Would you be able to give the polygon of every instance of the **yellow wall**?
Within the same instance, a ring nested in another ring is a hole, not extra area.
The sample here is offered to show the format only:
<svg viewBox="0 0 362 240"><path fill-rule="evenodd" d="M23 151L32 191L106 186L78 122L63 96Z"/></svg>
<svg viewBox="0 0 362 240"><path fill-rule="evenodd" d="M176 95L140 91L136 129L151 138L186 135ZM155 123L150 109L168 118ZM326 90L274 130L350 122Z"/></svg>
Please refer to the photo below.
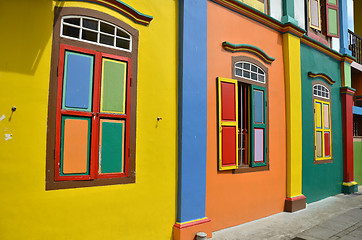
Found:
<svg viewBox="0 0 362 240"><path fill-rule="evenodd" d="M139 42L136 165L136 184L131 184L60 190L45 191L46 146L48 95L52 37L53 12L54 2L47 0L30 1L26 0L1 0L0 5L0 117L6 115L0 123L0 217L0 239L127 239L171 239L173 226L176 216L176 194L177 178L176 174L177 138L176 132L177 122L177 57L177 1L172 0L164 1L160 4L159 0L122 0L140 12L155 17L148 27L136 24L124 16L98 5L87 3L59 3L58 5L90 8L105 12L118 18L135 28L139 29ZM163 118L156 128L157 115ZM5 134L12 134L12 139L5 140ZM11 115L11 106L16 106L17 110Z"/></svg>

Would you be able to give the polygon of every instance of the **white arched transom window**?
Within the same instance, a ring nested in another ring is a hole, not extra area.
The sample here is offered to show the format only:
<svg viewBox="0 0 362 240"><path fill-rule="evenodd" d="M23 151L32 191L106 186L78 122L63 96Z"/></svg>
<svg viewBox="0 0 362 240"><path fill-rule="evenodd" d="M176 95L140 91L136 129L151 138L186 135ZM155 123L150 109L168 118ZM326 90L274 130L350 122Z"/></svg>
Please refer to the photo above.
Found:
<svg viewBox="0 0 362 240"><path fill-rule="evenodd" d="M129 51L131 51L132 47L132 40L131 36L128 32L121 28L117 26L107 22L93 18L81 16L66 16L62 18L61 29L61 36L64 37L69 38L104 46Z"/></svg>
<svg viewBox="0 0 362 240"><path fill-rule="evenodd" d="M329 99L329 90L324 86L320 84L317 84L313 86L313 95L319 97L327 99Z"/></svg>
<svg viewBox="0 0 362 240"><path fill-rule="evenodd" d="M235 63L235 75L239 77L245 78L250 80L258 82L265 83L265 73L261 68L254 64L249 62L244 61L240 61Z"/></svg>

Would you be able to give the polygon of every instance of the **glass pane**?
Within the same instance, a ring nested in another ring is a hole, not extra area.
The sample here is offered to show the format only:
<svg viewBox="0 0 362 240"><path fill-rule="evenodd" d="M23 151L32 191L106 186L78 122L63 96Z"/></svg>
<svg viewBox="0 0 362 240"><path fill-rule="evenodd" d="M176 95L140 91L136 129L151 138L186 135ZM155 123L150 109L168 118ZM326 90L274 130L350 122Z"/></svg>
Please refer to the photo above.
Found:
<svg viewBox="0 0 362 240"><path fill-rule="evenodd" d="M243 66L244 69L249 70L250 70L250 64L248 63L244 63Z"/></svg>
<svg viewBox="0 0 362 240"><path fill-rule="evenodd" d="M251 65L251 71L253 72L257 72L257 67L253 65Z"/></svg>
<svg viewBox="0 0 362 240"><path fill-rule="evenodd" d="M242 68L242 63L236 63L236 65L234 66L241 68Z"/></svg>
<svg viewBox="0 0 362 240"><path fill-rule="evenodd" d="M311 17L311 24L316 27L319 27L319 6L318 1L314 0L311 0L311 15L310 13Z"/></svg>
<svg viewBox="0 0 362 240"><path fill-rule="evenodd" d="M130 39L130 36L126 33L123 31L119 29L117 29L117 36L122 37L129 39Z"/></svg>
<svg viewBox="0 0 362 240"><path fill-rule="evenodd" d="M85 30L82 30L82 39L85 40L91 41L93 42L97 42L97 33Z"/></svg>
<svg viewBox="0 0 362 240"><path fill-rule="evenodd" d="M244 71L243 72L243 77L248 78L250 78L250 72Z"/></svg>
<svg viewBox="0 0 362 240"><path fill-rule="evenodd" d="M119 173L124 172L124 149L125 143L124 139L125 135L125 120L116 120L100 119L100 128L99 151L99 170L100 174L105 173Z"/></svg>
<svg viewBox="0 0 362 240"><path fill-rule="evenodd" d="M235 72L236 76L242 76L242 70L238 69L237 68Z"/></svg>
<svg viewBox="0 0 362 240"><path fill-rule="evenodd" d="M330 136L329 132L325 132L324 135L324 139L325 149L324 153L325 151L325 157L329 157L330 155Z"/></svg>
<svg viewBox="0 0 362 240"><path fill-rule="evenodd" d="M254 129L254 162L264 162L264 129Z"/></svg>
<svg viewBox="0 0 362 240"><path fill-rule="evenodd" d="M222 152L221 156L222 160L222 166L232 166L237 164L237 148L236 144L237 130L235 126L223 126L222 129L221 136Z"/></svg>
<svg viewBox="0 0 362 240"><path fill-rule="evenodd" d="M79 117L62 117L62 126L61 149L61 166L60 175L73 174L80 174L84 175L88 174L89 170L89 165L90 125L90 119Z"/></svg>
<svg viewBox="0 0 362 240"><path fill-rule="evenodd" d="M121 61L109 59L104 58L102 62L103 67L101 83L101 112L117 113L124 114L126 110L126 91L127 63Z"/></svg>
<svg viewBox="0 0 362 240"><path fill-rule="evenodd" d="M69 23L74 25L78 25L79 27L80 23L80 18L67 18L63 20L64 22Z"/></svg>
<svg viewBox="0 0 362 240"><path fill-rule="evenodd" d="M328 23L329 29L328 27L329 34L336 35L338 35L338 13L336 9L334 9L328 8Z"/></svg>
<svg viewBox="0 0 362 240"><path fill-rule="evenodd" d="M322 144L322 132L316 132L316 146L317 156L318 158L323 157Z"/></svg>
<svg viewBox="0 0 362 240"><path fill-rule="evenodd" d="M324 127L325 129L329 129L330 128L329 123L329 105L327 104L323 104L323 111Z"/></svg>
<svg viewBox="0 0 362 240"><path fill-rule="evenodd" d="M89 55L67 51L65 52L64 67L63 86L63 90L62 109L68 109L86 111L91 111L92 94L91 93L92 89L93 75L93 65L94 57Z"/></svg>
<svg viewBox="0 0 362 240"><path fill-rule="evenodd" d="M264 76L260 75L258 75L258 81L263 82L264 82Z"/></svg>
<svg viewBox="0 0 362 240"><path fill-rule="evenodd" d="M251 73L251 79L256 80L257 80L257 74L255 73Z"/></svg>
<svg viewBox="0 0 362 240"><path fill-rule="evenodd" d="M255 90L253 91L254 105L254 122L257 123L264 123L264 95L263 97L264 92L260 90Z"/></svg>
<svg viewBox="0 0 362 240"><path fill-rule="evenodd" d="M100 39L100 43L108 45L114 46L114 37L112 37L105 35L101 34Z"/></svg>
<svg viewBox="0 0 362 240"><path fill-rule="evenodd" d="M120 48L126 49L130 49L130 42L126 40L120 39L116 39L116 46Z"/></svg>
<svg viewBox="0 0 362 240"><path fill-rule="evenodd" d="M93 20L89 19L83 19L83 27L95 30L98 30L98 21Z"/></svg>
<svg viewBox="0 0 362 240"><path fill-rule="evenodd" d="M258 67L258 73L263 74L264 72L260 69Z"/></svg>
<svg viewBox="0 0 362 240"><path fill-rule="evenodd" d="M322 126L322 112L321 112L322 110L321 103L317 102L315 104L315 124L316 128L321 128Z"/></svg>
<svg viewBox="0 0 362 240"><path fill-rule="evenodd" d="M66 36L77 38L79 38L80 29L77 28L64 25L63 26L63 32L62 34Z"/></svg>
<svg viewBox="0 0 362 240"><path fill-rule="evenodd" d="M100 23L100 28L101 32L108 33L114 35L114 27L110 25L103 22Z"/></svg>

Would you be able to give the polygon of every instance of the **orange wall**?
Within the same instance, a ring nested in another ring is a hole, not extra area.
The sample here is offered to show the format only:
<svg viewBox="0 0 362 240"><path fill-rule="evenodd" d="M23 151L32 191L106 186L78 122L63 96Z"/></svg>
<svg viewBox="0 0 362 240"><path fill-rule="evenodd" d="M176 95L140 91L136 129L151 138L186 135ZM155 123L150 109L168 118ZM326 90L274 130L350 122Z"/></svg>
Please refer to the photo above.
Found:
<svg viewBox="0 0 362 240"><path fill-rule="evenodd" d="M206 216L211 219L211 226L213 231L236 225L260 218L283 211L286 192L286 131L284 74L282 40L282 35L264 26L214 3L209 1L208 7L208 115L207 170L206 199ZM230 171L219 172L217 168L217 100L216 77L232 78L231 56L241 56L241 55L255 58L269 68L269 98L268 102L269 110L269 171L235 174ZM225 40L234 44L248 44L256 46L263 50L270 56L276 59L271 65L265 63L255 55L243 52L233 53L225 51L221 46Z"/></svg>

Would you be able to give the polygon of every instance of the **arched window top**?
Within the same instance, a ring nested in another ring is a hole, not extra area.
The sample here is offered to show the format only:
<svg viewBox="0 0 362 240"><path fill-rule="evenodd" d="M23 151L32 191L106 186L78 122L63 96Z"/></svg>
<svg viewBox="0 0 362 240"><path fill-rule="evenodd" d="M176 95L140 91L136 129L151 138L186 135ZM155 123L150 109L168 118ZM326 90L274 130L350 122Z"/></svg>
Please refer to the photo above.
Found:
<svg viewBox="0 0 362 240"><path fill-rule="evenodd" d="M323 98L328 99L330 98L329 89L324 86L320 84L315 84L313 87L313 94L314 96Z"/></svg>
<svg viewBox="0 0 362 240"><path fill-rule="evenodd" d="M265 83L266 79L265 81L266 78L264 70L259 67L253 63L245 61L240 61L235 63L235 76L245 78L254 81L262 83Z"/></svg>
<svg viewBox="0 0 362 240"><path fill-rule="evenodd" d="M80 16L63 16L61 24L61 36L64 37L74 39L107 47L119 49L124 50L130 52L132 48L132 36L125 30L111 23L101 20L95 18Z"/></svg>

